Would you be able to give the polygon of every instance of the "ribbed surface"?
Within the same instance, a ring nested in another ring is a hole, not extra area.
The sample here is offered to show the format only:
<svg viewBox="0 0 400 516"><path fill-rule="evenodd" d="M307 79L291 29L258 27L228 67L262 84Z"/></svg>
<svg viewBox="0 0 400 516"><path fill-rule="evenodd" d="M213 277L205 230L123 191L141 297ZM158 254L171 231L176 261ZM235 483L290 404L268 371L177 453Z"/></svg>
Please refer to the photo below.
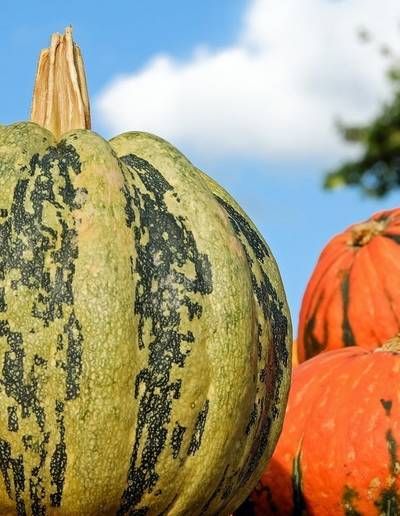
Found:
<svg viewBox="0 0 400 516"><path fill-rule="evenodd" d="M376 352L354 347L322 354L300 365L295 368L283 430L272 458L256 490L251 497L252 503L248 514L262 515L277 514L284 516L303 513L320 516L345 515L396 515L400 513L400 458L398 447L400 440L400 403L398 393L400 374L400 354L383 351Z"/></svg>
<svg viewBox="0 0 400 516"><path fill-rule="evenodd" d="M400 331L400 208L375 214L371 219L372 223L370 237L366 236L366 224L353 226L332 239L323 250L305 291L300 313L298 333L298 350L300 362L326 350L355 345L360 345L369 349L379 346ZM354 238L354 227L359 232Z"/></svg>
<svg viewBox="0 0 400 516"><path fill-rule="evenodd" d="M281 427L289 382L291 331L290 318L278 269L268 247L242 211L222 189L192 166L176 149L158 138L138 133L123 134L109 143L88 130L70 132L58 143L48 131L30 122L0 128L0 437L0 514L71 514L94 515L222 514L231 512L249 492L271 454Z"/></svg>

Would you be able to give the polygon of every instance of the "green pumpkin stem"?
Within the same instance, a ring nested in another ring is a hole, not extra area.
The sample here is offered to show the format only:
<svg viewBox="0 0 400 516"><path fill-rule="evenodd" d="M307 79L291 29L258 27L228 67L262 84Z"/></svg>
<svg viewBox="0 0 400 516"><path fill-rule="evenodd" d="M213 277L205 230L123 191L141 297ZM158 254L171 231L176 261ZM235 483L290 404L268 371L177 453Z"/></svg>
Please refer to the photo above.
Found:
<svg viewBox="0 0 400 516"><path fill-rule="evenodd" d="M31 120L50 130L57 138L68 131L76 129L91 129L89 100L83 60L80 50L73 40L72 35L72 27L67 27L63 36L55 32L52 36L50 48L41 51L38 64L32 103Z"/></svg>

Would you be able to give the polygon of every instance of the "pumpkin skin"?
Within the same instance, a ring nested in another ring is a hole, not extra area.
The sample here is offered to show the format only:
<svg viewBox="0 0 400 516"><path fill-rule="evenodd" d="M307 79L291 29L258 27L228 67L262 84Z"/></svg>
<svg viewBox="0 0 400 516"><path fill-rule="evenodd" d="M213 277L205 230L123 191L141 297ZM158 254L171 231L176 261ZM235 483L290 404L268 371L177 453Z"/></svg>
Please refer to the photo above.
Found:
<svg viewBox="0 0 400 516"><path fill-rule="evenodd" d="M295 339L294 341L293 339L292 350L292 367L296 366L299 364L298 355L298 348L297 339Z"/></svg>
<svg viewBox="0 0 400 516"><path fill-rule="evenodd" d="M247 496L260 475L280 433L289 384L291 331L290 317L278 269L266 244L241 209L221 187L189 163L176 149L163 140L145 133L126 133L108 142L89 130L70 131L57 142L51 133L37 124L26 122L0 128L0 514L154 515L159 514L229 514Z"/></svg>
<svg viewBox="0 0 400 516"><path fill-rule="evenodd" d="M342 515L400 515L400 465L398 451L400 439L400 410L398 388L400 373L400 353L379 349L372 351L356 346L323 353L296 367L293 372L292 383L283 430L274 453L256 488L236 515L263 515L278 514L283 516L297 514L321 516Z"/></svg>
<svg viewBox="0 0 400 516"><path fill-rule="evenodd" d="M323 351L356 345L372 349L382 344L400 331L400 208L376 213L366 222L353 225L333 238L326 246L322 252L305 291L301 307L298 328L298 354L300 363Z"/></svg>

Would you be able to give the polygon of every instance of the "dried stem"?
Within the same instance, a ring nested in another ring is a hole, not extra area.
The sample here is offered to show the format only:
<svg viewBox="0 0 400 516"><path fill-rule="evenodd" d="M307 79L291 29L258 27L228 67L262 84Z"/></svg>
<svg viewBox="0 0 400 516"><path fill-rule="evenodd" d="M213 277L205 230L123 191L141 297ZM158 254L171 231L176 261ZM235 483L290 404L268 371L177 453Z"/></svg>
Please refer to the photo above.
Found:
<svg viewBox="0 0 400 516"><path fill-rule="evenodd" d="M40 54L35 83L32 103L31 120L50 130L57 138L66 132L75 129L90 129L90 108L83 59L79 48L73 41L71 27L67 27L63 36L57 33L52 34L50 48L42 50Z"/></svg>

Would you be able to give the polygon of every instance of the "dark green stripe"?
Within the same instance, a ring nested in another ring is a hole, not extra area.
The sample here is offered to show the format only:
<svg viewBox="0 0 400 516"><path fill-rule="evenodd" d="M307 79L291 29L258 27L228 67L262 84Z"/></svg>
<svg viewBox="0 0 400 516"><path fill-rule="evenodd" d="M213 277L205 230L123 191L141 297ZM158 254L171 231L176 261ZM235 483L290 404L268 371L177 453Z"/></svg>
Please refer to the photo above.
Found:
<svg viewBox="0 0 400 516"><path fill-rule="evenodd" d="M398 447L397 442L392 433L391 429L389 429L386 433L386 439L390 460L390 468L392 475L396 476L398 471L399 465L400 464L397 455L397 451Z"/></svg>
<svg viewBox="0 0 400 516"><path fill-rule="evenodd" d="M76 317L74 309L72 310L67 323L64 327L64 333L67 337L67 343L65 367L66 377L66 393L65 400L72 400L78 397L80 390L80 378L82 371L83 338L82 331L82 327L79 321Z"/></svg>
<svg viewBox="0 0 400 516"><path fill-rule="evenodd" d="M399 462L397 454L398 449L398 445L391 429L388 429L385 435L390 461L389 467L393 480L393 484L389 487L381 491L379 497L375 502L376 507L379 509L379 514L386 516L398 516L400 513L400 493L397 491L395 479L397 479L399 475Z"/></svg>
<svg viewBox="0 0 400 516"><path fill-rule="evenodd" d="M50 464L51 482L55 489L55 491L50 495L51 505L53 507L59 507L61 503L63 489L67 464L67 456L65 440L64 411L64 403L58 400L57 399L55 409L56 413L57 431L58 429L59 438L54 452L52 456Z"/></svg>
<svg viewBox="0 0 400 516"><path fill-rule="evenodd" d="M11 406L7 407L8 415L8 430L11 432L17 432L19 428L19 426L17 408L14 404L13 406Z"/></svg>
<svg viewBox="0 0 400 516"><path fill-rule="evenodd" d="M388 399L388 400L381 398L380 401L381 404L384 409L387 416L389 416L391 415L392 403L393 405L392 400Z"/></svg>
<svg viewBox="0 0 400 516"><path fill-rule="evenodd" d="M4 287L0 287L0 312L5 312L7 309L7 307L5 299L5 289Z"/></svg>
<svg viewBox="0 0 400 516"><path fill-rule="evenodd" d="M204 431L208 413L209 407L209 400L206 400L202 409L199 413L197 419L195 426L188 449L187 455L194 455L199 449L201 445L201 442Z"/></svg>
<svg viewBox="0 0 400 516"><path fill-rule="evenodd" d="M349 281L350 271L345 271L341 284L341 290L343 307L342 330L342 337L344 346L352 346L356 345L356 343L349 319L348 314L350 300L349 293Z"/></svg>
<svg viewBox="0 0 400 516"><path fill-rule="evenodd" d="M293 516L301 516L305 513L306 509L306 503L303 492L302 487L302 480L301 457L301 452L299 451L293 459L292 470L292 478L293 500Z"/></svg>
<svg viewBox="0 0 400 516"><path fill-rule="evenodd" d="M136 378L134 395L138 400L138 413L136 425L136 439L133 447L127 481L128 485L123 494L118 515L128 514L135 515L144 513L147 508L137 508L144 493L153 490L158 479L157 465L160 454L166 445L173 400L180 398L181 380L171 381L171 370L177 366L183 368L191 347L196 344L194 334L189 330L183 330L181 323L182 308L186 309L189 320L202 318L201 296L210 294L213 288L211 268L207 255L199 253L192 232L186 228L185 220L170 211L165 200L165 193L173 191L172 187L159 172L146 161L131 154L120 159L127 167L120 167L125 177L123 191L126 202L125 210L127 226L132 229L137 257L132 269L138 279L133 310L139 318L138 331L139 347L149 349L149 360L147 366L140 371ZM200 445L208 408L207 404L200 412L188 451L193 454ZM191 264L195 271L195 278L188 277L182 270L185 264ZM143 330L146 322L151 329L151 339L145 340ZM149 240L144 244L141 236L146 233ZM180 446L176 433L176 451Z"/></svg>
<svg viewBox="0 0 400 516"><path fill-rule="evenodd" d="M378 499L374 503L377 508L378 508L380 516L399 516L400 512L400 498L399 493L396 489L395 483L392 487L382 490L380 494Z"/></svg>
<svg viewBox="0 0 400 516"><path fill-rule="evenodd" d="M248 457L245 465L239 476L241 485L245 484L251 477L264 453L268 443L272 421L278 416L280 403L279 395L281 385L288 363L289 355L286 346L286 341L289 331L289 322L284 312L284 306L273 286L268 276L265 263L270 257L269 251L257 232L253 229L245 218L227 201L216 195L215 197L219 203L223 207L238 238L241 243L248 262L253 291L263 315L263 319L259 325L259 341L258 345L261 349L261 338L263 329L271 328L271 348L269 352L269 362L266 366L268 373L264 375L260 370L258 377L268 384L262 389L267 393L267 397L259 398L258 403L257 426L260 430L254 437L252 449ZM258 267L262 281L258 282L254 267Z"/></svg>
<svg viewBox="0 0 400 516"><path fill-rule="evenodd" d="M352 488L347 485L345 485L344 491L342 497L342 505L344 510L345 516L364 516L357 509L355 505L355 500L359 499L359 495L356 490Z"/></svg>
<svg viewBox="0 0 400 516"><path fill-rule="evenodd" d="M246 435L249 435L251 429L255 424L257 422L258 416L258 408L256 403L254 403L253 408L250 414L249 420L246 427L246 432L245 430Z"/></svg>
<svg viewBox="0 0 400 516"><path fill-rule="evenodd" d="M319 297L317 302L313 313L306 321L304 332L304 343L305 359L309 359L323 351L327 347L328 330L326 321L324 321L324 340L319 340L316 336L314 332L315 327L316 323L316 319L321 302L322 303L324 295L322 291Z"/></svg>
<svg viewBox="0 0 400 516"><path fill-rule="evenodd" d="M25 489L25 474L24 470L23 457L20 455L14 458L12 457L11 444L0 438L0 468L5 484L7 493L10 499L15 501L16 505L16 511L18 516L25 516L26 514L25 504L23 500L22 495ZM12 490L13 486L14 493Z"/></svg>
<svg viewBox="0 0 400 516"><path fill-rule="evenodd" d="M0 282L6 282L11 274L14 278L10 284L14 291L28 289L36 294L29 316L33 318L32 326L41 324L45 329L58 320L65 320L64 332L57 337L57 352L56 367L63 370L66 384L65 399L72 400L78 396L81 372L83 333L75 334L82 329L73 309L74 300L72 286L75 269L75 261L78 256L77 233L74 220L69 214L82 206L75 200L81 191L73 188L73 176L81 172L80 159L75 149L61 141L57 146L48 148L42 156L35 154L30 161L30 165L16 182L11 207L4 221L0 222ZM11 326L7 317L9 308L5 294L4 286L0 286L0 308L3 318L0 322L0 337L6 339L9 349L4 355L0 381L6 395L15 402L8 406L8 424L10 431L17 431L20 419L33 417L38 427L34 434L21 436L26 451L36 455L37 461L31 471L24 471L23 457L11 460L12 450L8 450L8 460L4 455L7 443L3 441L3 460L1 471L8 490L11 488L8 478L10 467L18 478L14 482L15 494L8 492L15 498L17 514L25 514L21 493L29 486L32 514L40 516L46 513L45 502L47 495L44 488L44 480L49 473L57 494L50 495L53 505L61 505L67 452L65 446L60 412L57 407L63 406L63 401L54 408L60 435L59 440L50 463L50 472L44 472L50 437L44 405L41 395L43 383L50 374L48 363L39 347L28 370L26 364L25 335ZM50 227L44 217L44 207L52 204L58 220ZM50 255L52 262L51 267L55 274L51 273L46 261ZM64 340L68 343L65 351L60 345ZM61 185L55 181L60 175L63 179ZM32 327L30 333L36 332Z"/></svg>
<svg viewBox="0 0 400 516"><path fill-rule="evenodd" d="M176 422L173 430L171 440L172 454L174 459L178 458L180 452L183 439L186 429L187 428L182 426L177 422Z"/></svg>

